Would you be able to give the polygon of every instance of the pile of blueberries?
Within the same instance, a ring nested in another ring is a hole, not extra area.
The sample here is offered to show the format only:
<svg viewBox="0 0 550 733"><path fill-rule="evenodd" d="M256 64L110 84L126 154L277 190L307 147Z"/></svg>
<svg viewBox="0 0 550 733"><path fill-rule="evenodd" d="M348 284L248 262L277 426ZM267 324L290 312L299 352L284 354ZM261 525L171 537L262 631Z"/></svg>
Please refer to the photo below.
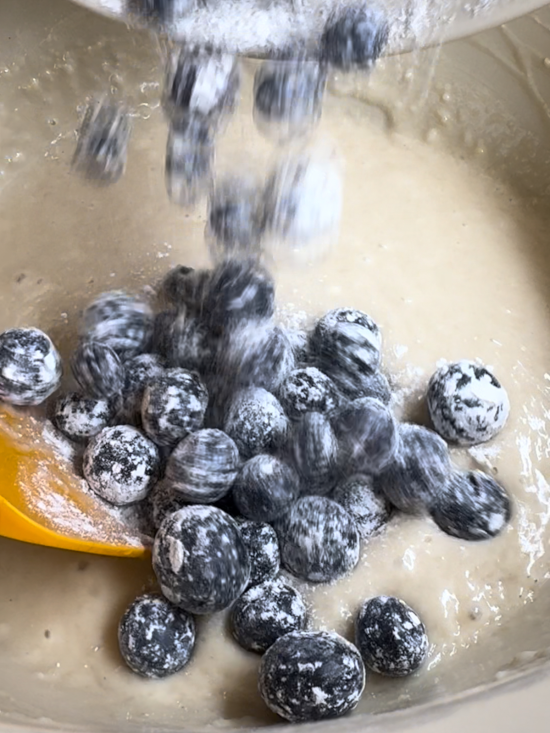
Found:
<svg viewBox="0 0 550 733"><path fill-rule="evenodd" d="M66 437L84 446L83 474L93 492L117 507L140 503L154 528L153 565L161 593L139 597L124 614L119 631L120 650L129 667L141 675L160 678L184 668L191 656L195 640L193 616L229 610L235 638L245 649L264 653L260 669L260 691L268 706L290 721L311 720L340 715L355 707L365 683L365 668L391 676L410 674L420 666L428 651L427 633L417 614L400 599L382 596L367 600L356 617L356 647L334 634L307 630L308 614L303 598L280 570L309 583L329 583L351 572L360 559L360 543L381 531L398 511L429 516L443 531L462 540L481 541L499 534L511 517L510 501L504 489L488 474L453 470L447 443L470 446L493 438L505 424L510 408L505 390L487 368L465 360L439 368L429 382L427 401L434 429L395 421L390 384L380 369L381 332L370 316L353 308L337 308L322 316L307 333L274 324L275 290L273 279L259 260L228 258L209 271L176 266L158 286L155 305L121 291L102 294L82 312L79 342L70 363L79 390L60 396L51 407L52 421ZM51 340L38 329L16 328L0 334L0 398L15 405L40 404L60 387L61 360Z"/></svg>

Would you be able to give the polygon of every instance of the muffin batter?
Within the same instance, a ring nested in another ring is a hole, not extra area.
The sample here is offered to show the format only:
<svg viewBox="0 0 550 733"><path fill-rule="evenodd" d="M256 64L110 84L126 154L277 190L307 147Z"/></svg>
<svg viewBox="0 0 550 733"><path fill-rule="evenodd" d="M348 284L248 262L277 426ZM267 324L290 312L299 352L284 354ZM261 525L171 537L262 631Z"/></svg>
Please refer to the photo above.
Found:
<svg viewBox="0 0 550 733"><path fill-rule="evenodd" d="M511 523L501 536L484 543L467 543L447 536L426 518L400 516L380 535L364 543L358 570L336 584L305 588L314 629L333 629L352 640L352 619L363 600L374 595L397 595L414 608L426 626L430 642L427 664L418 675L404 681L370 678L358 711L376 712L412 704L489 679L497 668L491 659L495 633L505 646L508 628L550 570L545 548L549 538L550 456L548 428L549 352L547 222L517 188L484 174L442 124L423 140L421 123L405 135L407 116L380 91L407 78L404 65L386 63L369 83L347 79L332 86L341 95L328 97L316 141L342 162L345 172L344 208L339 242L319 259L310 248L299 256L279 251L274 264L282 319L297 325L338 305L366 310L382 328L383 366L395 384L398 414L420 422L426 419L422 397L439 360L480 359L492 369L509 393L512 414L500 437L480 448L453 450L455 463L492 472L510 493L515 507ZM65 357L73 346L79 310L101 290L130 287L139 290L176 263L205 265L204 206L187 212L170 205L163 188L163 157L166 129L157 106L155 53L134 46L118 27L85 42L68 40L63 61L52 41L44 43L42 67L31 70L22 59L7 86L0 77L8 134L2 142L2 158L13 152L0 199L0 234L5 243L0 281L0 329L34 324L48 332ZM0 545L0 653L5 662L0 673L0 707L5 715L58 718L69 724L100 719L118 729L123 721L185 728L251 726L276 721L257 695L258 656L240 649L228 635L224 614L198 619L196 656L180 674L161 682L141 680L127 669L117 651L116 630L121 614L138 593L155 588L150 562L82 556L1 540ZM91 188L69 173L77 108L85 94L108 83L131 94L140 115L129 151L127 175L109 190ZM248 147L251 173L264 174L276 151L252 127L249 74L242 103L218 150L218 165L228 170L244 167L242 149ZM460 677L477 645L488 650L484 664ZM56 123L60 138L51 146L51 124L29 115L36 108ZM27 111L27 127L20 126L15 109Z"/></svg>

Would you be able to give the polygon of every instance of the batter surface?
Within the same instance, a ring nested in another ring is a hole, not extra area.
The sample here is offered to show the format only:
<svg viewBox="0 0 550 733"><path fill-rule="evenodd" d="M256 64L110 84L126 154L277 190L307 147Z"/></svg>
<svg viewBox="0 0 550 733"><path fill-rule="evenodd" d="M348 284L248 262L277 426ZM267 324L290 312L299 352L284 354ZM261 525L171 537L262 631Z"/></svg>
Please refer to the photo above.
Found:
<svg viewBox="0 0 550 733"><path fill-rule="evenodd" d="M485 543L466 543L443 534L428 519L402 516L391 522L386 532L364 544L360 563L353 575L336 584L306 589L313 628L333 629L350 638L354 613L366 597L378 594L399 595L419 613L427 627L431 645L427 664L420 674L402 682L370 678L359 711L378 712L425 700L492 676L491 661L472 669L467 683L458 680L475 648L491 649L495 635L505 644L509 628L550 571L545 548L550 536L550 486L546 478L550 469L548 353L550 349L548 223L517 190L486 174L462 151L399 132L384 104L372 102L377 82L354 90L369 103L347 96L329 96L316 142L339 158L345 172L345 200L340 240L323 258L297 259L279 251L274 264L282 319L299 325L335 306L361 307L381 325L384 341L383 367L394 382L398 415L424 422L423 397L428 379L440 360L481 359L507 388L513 412L501 436L481 448L452 451L455 463L492 472L512 496L515 514L502 536ZM93 294L112 288L143 288L174 263L205 265L204 206L187 213L169 205L163 186L163 159L166 131L155 101L158 91L153 63L131 68L132 44L120 47L108 37L65 50L74 68L70 75L54 65L46 42L42 68L18 67L20 88L12 81L1 88L4 110L33 107L42 99L44 120L55 118L61 137L39 158L33 154L46 133L30 116L27 129L11 122L1 156L9 144L24 157L19 170L11 168L0 193L0 232L2 248L0 327L35 325L48 331L65 355L73 344L78 311ZM114 729L126 720L178 727L253 725L274 722L255 689L259 656L242 651L227 634L225 615L199 619L196 652L187 669L162 683L142 680L127 670L117 652L116 627L124 608L138 594L155 586L149 562L75 555L1 540L0 545L0 707L3 713L83 723L99 718ZM108 78L142 100L126 176L112 189L93 189L70 174L75 108L90 87ZM250 110L250 72L241 107L219 146L220 167L249 166L253 172L264 172L276 151L254 131ZM394 70L381 68L381 84Z"/></svg>

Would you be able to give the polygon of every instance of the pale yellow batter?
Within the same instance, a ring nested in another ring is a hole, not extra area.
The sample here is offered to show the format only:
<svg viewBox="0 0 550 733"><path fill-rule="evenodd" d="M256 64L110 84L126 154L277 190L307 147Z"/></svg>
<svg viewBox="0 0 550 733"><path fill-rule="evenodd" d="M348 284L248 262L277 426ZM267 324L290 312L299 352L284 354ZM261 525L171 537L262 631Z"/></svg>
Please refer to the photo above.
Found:
<svg viewBox="0 0 550 733"><path fill-rule="evenodd" d="M486 543L467 543L445 536L427 519L402 517L364 547L356 573L335 585L307 590L313 625L350 635L354 613L361 601L372 594L397 594L414 607L426 624L431 644L428 662L420 674L406 681L370 679L359 710L381 711L428 699L490 679L507 655L508 635L550 570L545 550L550 536L549 355L550 350L548 222L539 206L520 189L482 171L482 138L460 139L468 125L446 134L444 111L456 126L461 91L443 73L453 63L451 51L432 87L410 82L416 59L384 64L370 86L363 81L354 88L360 99L329 96L317 142L340 157L345 171L345 200L340 240L323 259L306 264L277 254L276 275L283 318L297 324L338 305L365 309L381 325L384 339L384 366L396 386L396 411L412 419L425 419L422 397L428 378L440 359L478 358L491 367L510 393L511 417L500 438L481 448L453 453L455 462L493 472L513 496L514 518L502 536ZM0 197L0 232L2 247L0 328L32 324L46 329L65 354L73 341L78 310L94 294L112 287L143 287L174 263L205 264L204 207L188 213L169 205L163 187L163 158L166 130L156 103L154 53L142 49L140 66L131 40L117 31L88 43L67 38L66 61L56 66L46 42L43 62L31 70L22 63L1 90L12 149L24 156L10 165ZM142 680L125 669L116 647L116 626L125 605L154 582L149 562L81 556L1 540L0 545L0 713L84 723L98 718L115 730L126 720L177 727L253 725L274 721L256 692L257 655L242 651L226 633L224 615L199 620L196 653L188 668L162 683ZM89 89L108 81L132 92L143 103L131 148L126 177L113 188L98 190L73 177L69 170L77 105ZM275 150L254 131L250 113L250 77L248 73L241 109L220 144L219 167L264 171ZM40 118L26 117L32 140L10 109L38 110ZM55 134L44 126L55 116L60 137L51 147L46 144ZM431 67L420 62L415 79L430 82ZM384 91L393 85L401 107ZM413 104L420 124L409 123ZM496 638L502 653L493 659Z"/></svg>

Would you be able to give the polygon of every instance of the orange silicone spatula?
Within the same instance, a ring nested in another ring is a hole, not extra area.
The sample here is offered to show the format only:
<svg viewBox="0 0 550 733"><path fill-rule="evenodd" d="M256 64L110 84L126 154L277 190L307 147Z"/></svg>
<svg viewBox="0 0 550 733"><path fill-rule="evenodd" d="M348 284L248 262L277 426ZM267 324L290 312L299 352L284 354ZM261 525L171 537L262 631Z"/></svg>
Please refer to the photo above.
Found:
<svg viewBox="0 0 550 733"><path fill-rule="evenodd" d="M97 554L130 557L142 557L147 550L138 531L127 526L119 514L95 497L76 476L69 461L60 456L44 439L39 421L0 409L0 535L25 542L59 548Z"/></svg>

